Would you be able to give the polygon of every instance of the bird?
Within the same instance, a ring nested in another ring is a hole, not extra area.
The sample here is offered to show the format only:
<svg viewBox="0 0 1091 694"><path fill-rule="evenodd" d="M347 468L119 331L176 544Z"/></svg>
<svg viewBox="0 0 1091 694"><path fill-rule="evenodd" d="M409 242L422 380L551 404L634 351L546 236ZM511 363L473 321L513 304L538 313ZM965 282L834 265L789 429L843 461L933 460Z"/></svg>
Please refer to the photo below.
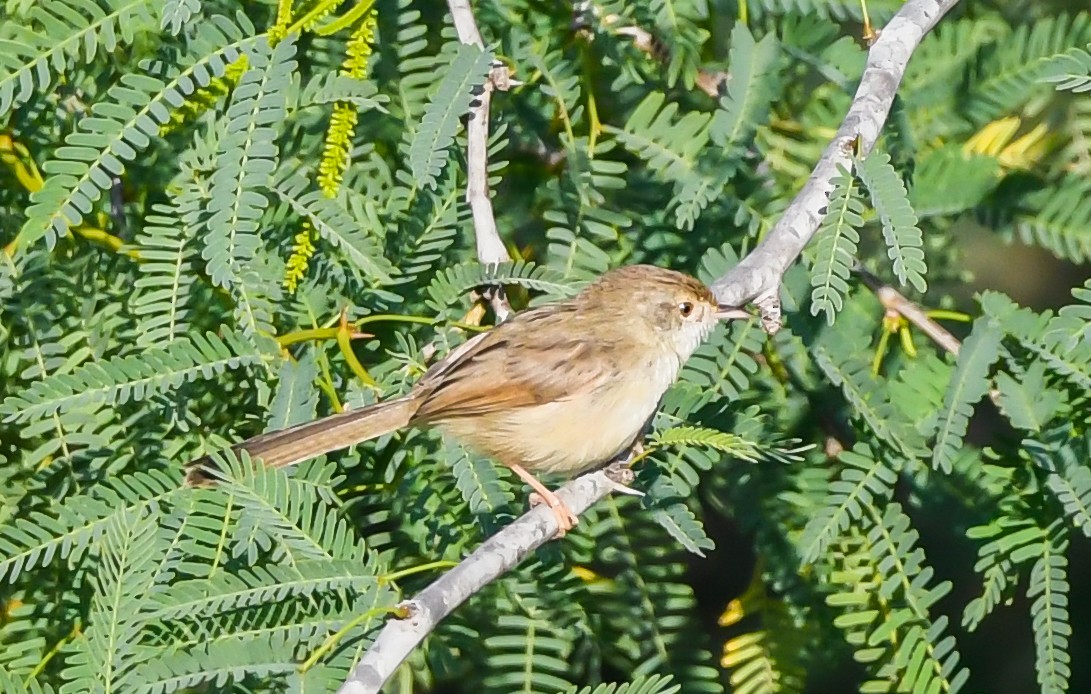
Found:
<svg viewBox="0 0 1091 694"><path fill-rule="evenodd" d="M561 537L579 521L576 516L534 473L556 473L570 477L603 465L638 443L664 395L685 363L720 320L750 318L742 308L719 305L709 287L685 273L649 265L629 265L607 271L573 297L526 310L463 343L431 367L404 396L258 436L232 446L271 467L285 467L411 426L429 426L510 468L555 512ZM208 482L207 458L195 462L186 478L190 484Z"/></svg>

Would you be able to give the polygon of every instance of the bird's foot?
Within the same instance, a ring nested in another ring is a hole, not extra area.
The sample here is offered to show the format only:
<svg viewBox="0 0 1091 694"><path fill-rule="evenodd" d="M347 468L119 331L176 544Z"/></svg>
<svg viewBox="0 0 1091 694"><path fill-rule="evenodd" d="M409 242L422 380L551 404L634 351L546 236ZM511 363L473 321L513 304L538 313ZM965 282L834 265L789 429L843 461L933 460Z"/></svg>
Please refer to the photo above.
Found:
<svg viewBox="0 0 1091 694"><path fill-rule="evenodd" d="M534 507L544 504L548 505L557 519L558 529L555 539L562 538L580 522L577 515L556 495L546 490L547 494L542 494L538 492L532 492L529 497L530 506Z"/></svg>

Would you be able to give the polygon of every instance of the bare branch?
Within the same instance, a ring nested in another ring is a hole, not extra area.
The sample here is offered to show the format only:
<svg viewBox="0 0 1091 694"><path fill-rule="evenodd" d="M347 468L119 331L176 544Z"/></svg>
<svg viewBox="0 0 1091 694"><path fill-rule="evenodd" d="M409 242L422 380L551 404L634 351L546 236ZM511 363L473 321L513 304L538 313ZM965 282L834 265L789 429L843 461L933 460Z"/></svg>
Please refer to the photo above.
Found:
<svg viewBox="0 0 1091 694"><path fill-rule="evenodd" d="M410 612L408 618L389 621L339 690L340 694L376 694L410 652L453 610L474 594L518 564L531 552L555 536L558 528L555 514L546 505L540 505L522 516L486 541L456 567L402 605ZM571 481L555 492L575 514L579 514L610 493L618 485L603 471L596 471Z"/></svg>
<svg viewBox="0 0 1091 694"><path fill-rule="evenodd" d="M499 234L489 193L487 156L491 95L494 89L507 90L511 83L508 67L496 60L482 90L471 106L467 126L467 174L468 178L466 196L472 212L478 261L487 266L512 261ZM447 0L460 42L484 47L480 34L468 0ZM503 321L512 311L502 290L498 289L487 293L486 297L491 304L498 319Z"/></svg>
<svg viewBox="0 0 1091 694"><path fill-rule="evenodd" d="M761 309L766 331L773 332L780 327L781 319L778 296L782 277L817 231L826 211L833 178L838 174L838 166L848 168L858 139L861 155L872 149L885 122L910 56L926 34L959 0L909 0L882 30L869 51L866 67L851 105L841 126L821 157L804 187L759 245L737 265L713 283L712 289L722 303L736 307L754 301Z"/></svg>
<svg viewBox="0 0 1091 694"><path fill-rule="evenodd" d="M866 153L875 144L910 56L923 37L958 0L908 0L873 44L859 89L840 129L816 166L809 181L762 243L741 263L714 283L713 288L722 303L738 306L754 300L761 306L767 331L776 329L780 323L779 286L783 275L819 227L838 166L848 165L857 137ZM468 558L405 604L411 615L389 621L339 691L343 694L376 694L414 647L460 604L515 565L557 532L556 517L544 505L529 512L485 541ZM481 262L496 262L485 251L493 241L500 245L487 189L486 162L488 94L495 85L495 70L485 88L485 99L470 116L481 130L470 129L470 168L481 176L475 181L473 172L468 192L473 210ZM618 487L605 471L598 471L576 478L556 492L575 514L581 513ZM480 37L466 0L448 0L462 41L480 44Z"/></svg>

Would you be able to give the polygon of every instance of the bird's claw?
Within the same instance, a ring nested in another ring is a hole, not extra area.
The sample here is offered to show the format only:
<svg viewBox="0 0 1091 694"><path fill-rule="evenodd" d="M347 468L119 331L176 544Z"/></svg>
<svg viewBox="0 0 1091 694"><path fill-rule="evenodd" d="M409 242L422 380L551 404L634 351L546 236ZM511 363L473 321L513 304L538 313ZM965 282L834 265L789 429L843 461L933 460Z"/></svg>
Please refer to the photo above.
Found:
<svg viewBox="0 0 1091 694"><path fill-rule="evenodd" d="M563 501L554 495L549 499L544 499L538 492L531 492L529 498L531 508L544 504L548 505L553 512L557 521L558 527L556 539L562 538L579 523L579 519Z"/></svg>

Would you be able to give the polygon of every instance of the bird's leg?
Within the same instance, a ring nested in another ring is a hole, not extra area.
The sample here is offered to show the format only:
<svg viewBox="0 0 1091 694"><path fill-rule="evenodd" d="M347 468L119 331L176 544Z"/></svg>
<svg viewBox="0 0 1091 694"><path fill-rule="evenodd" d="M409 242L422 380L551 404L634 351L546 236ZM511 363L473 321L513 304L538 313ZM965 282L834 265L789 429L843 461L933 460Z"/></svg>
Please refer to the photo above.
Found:
<svg viewBox="0 0 1091 694"><path fill-rule="evenodd" d="M644 448L639 436L631 446L627 452L617 457L603 469L604 474L614 485L613 492L636 496L645 496L644 492L628 487L635 480L635 474L631 467L633 461L643 456Z"/></svg>
<svg viewBox="0 0 1091 694"><path fill-rule="evenodd" d="M509 467L535 491L540 500L548 505L556 517L558 524L557 538L562 537L578 523L578 518L565 503L524 468L516 463ZM530 500L534 506L534 494Z"/></svg>

